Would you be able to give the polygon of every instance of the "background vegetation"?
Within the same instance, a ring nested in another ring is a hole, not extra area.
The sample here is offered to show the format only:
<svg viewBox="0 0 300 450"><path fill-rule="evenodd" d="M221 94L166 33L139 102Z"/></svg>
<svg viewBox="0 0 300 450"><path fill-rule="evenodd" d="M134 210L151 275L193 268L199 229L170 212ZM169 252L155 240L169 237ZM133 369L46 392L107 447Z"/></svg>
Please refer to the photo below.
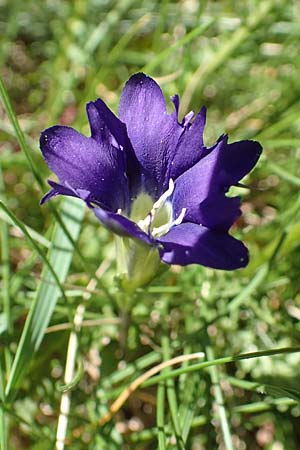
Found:
<svg viewBox="0 0 300 450"><path fill-rule="evenodd" d="M54 448L62 395L71 402L65 448L73 449L201 450L206 449L297 450L299 446L300 306L299 277L300 217L300 103L299 2L279 0L219 1L79 0L73 1L43 0L1 0L0 5L1 64L3 109L0 113L1 174L1 300L0 441L2 450L28 449L45 450ZM43 207L38 206L49 174L38 147L40 130L57 123L71 125L84 132L88 132L84 103L100 96L116 111L121 88L131 74L141 70L156 78L162 86L166 95L181 94L181 113L207 105L208 121L205 136L208 145L226 130L231 141L253 137L262 143L265 152L257 168L246 181L254 189L242 190L244 215L232 231L250 247L251 262L245 270L229 273L192 266L181 269L174 267L146 290L137 293L130 318L121 313L123 300L116 281L113 238L79 202L58 199ZM205 368L198 360L167 369L131 394L125 405L107 424L100 426L98 422L118 394L147 369L175 356L203 351L212 363ZM251 358L232 356L252 352ZM64 375L67 358L69 362L69 374Z"/></svg>

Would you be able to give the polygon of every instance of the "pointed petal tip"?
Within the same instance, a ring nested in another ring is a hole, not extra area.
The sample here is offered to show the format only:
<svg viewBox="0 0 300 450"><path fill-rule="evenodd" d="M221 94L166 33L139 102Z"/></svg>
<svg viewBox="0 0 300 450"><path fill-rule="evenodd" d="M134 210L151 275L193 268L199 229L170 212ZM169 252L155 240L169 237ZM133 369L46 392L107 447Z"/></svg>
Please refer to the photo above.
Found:
<svg viewBox="0 0 300 450"><path fill-rule="evenodd" d="M51 138L53 134L55 134L56 129L60 126L55 125L46 129L41 132L39 140L41 150L44 151L49 144Z"/></svg>
<svg viewBox="0 0 300 450"><path fill-rule="evenodd" d="M263 148L261 144L258 141L254 140L246 140L242 142L244 142L253 147L253 149L255 149L258 159L259 158L263 150Z"/></svg>
<svg viewBox="0 0 300 450"><path fill-rule="evenodd" d="M163 95L161 89L158 83L153 78L146 74L142 72L138 72L138 73L133 74L126 82L124 86L122 95L123 95L125 90L125 92L131 89L138 89L143 90L151 88L158 89L161 93L162 97ZM121 102L122 100L122 96L121 97Z"/></svg>
<svg viewBox="0 0 300 450"><path fill-rule="evenodd" d="M108 229L114 233L120 236L125 237L130 237L142 241L148 245L154 245L153 239L140 228L137 224L126 217L120 214L105 210L101 208L97 207L91 207L92 210L101 223Z"/></svg>
<svg viewBox="0 0 300 450"><path fill-rule="evenodd" d="M39 204L42 205L43 205L48 202L51 198L55 197L59 194L55 189L51 189L41 198Z"/></svg>
<svg viewBox="0 0 300 450"><path fill-rule="evenodd" d="M174 105L175 109L175 112L177 115L178 116L180 101L179 95L177 94L170 96L170 99Z"/></svg>
<svg viewBox="0 0 300 450"><path fill-rule="evenodd" d="M153 82L153 79L148 75L142 72L138 72L134 74L130 76L131 77L127 80L126 84L131 81L135 81L152 80Z"/></svg>
<svg viewBox="0 0 300 450"><path fill-rule="evenodd" d="M162 246L159 250L162 261L168 264L175 264L183 266L191 264L197 264L216 269L225 270L234 270L242 268L248 264L249 258L248 249L243 243L227 233L214 231L202 226L191 223L183 223L169 230L169 232L165 235L158 239Z"/></svg>

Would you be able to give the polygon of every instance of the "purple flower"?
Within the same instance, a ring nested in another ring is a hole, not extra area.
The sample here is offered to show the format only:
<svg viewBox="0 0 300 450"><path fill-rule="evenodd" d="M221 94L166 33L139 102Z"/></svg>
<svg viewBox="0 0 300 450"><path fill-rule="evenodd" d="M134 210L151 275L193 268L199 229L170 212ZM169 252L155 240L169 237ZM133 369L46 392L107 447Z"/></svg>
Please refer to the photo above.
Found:
<svg viewBox="0 0 300 450"><path fill-rule="evenodd" d="M189 113L182 122L178 121L179 96L171 97L176 109L171 115L167 113L165 100L161 90L154 80L141 73L132 76L126 84L121 97L118 119L100 99L87 104L87 112L92 137L86 137L70 127L56 126L49 128L42 133L40 140L41 150L50 169L57 175L59 182L49 181L51 189L43 198L41 204L59 194L81 198L106 227L123 238L133 238L135 243L152 254L154 252L164 263L181 265L198 264L219 269L231 270L246 266L248 262L248 252L243 243L228 234L228 230L241 213L239 198L225 196L231 185L235 185L255 166L262 149L259 143L247 140L229 144L225 134L210 148L205 147L203 140L206 113L203 107L192 122L193 113Z"/></svg>

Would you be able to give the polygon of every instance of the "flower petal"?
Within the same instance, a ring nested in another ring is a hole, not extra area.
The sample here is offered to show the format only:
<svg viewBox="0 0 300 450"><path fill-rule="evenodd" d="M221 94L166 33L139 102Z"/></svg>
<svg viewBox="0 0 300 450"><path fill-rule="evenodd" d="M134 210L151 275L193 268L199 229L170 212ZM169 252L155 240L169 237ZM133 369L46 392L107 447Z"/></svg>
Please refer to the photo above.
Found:
<svg viewBox="0 0 300 450"><path fill-rule="evenodd" d="M50 185L52 189L45 194L40 201L41 205L47 202L52 198L57 196L58 195L74 196L76 197L77 196L73 189L67 187L55 182L51 180L48 180L48 184Z"/></svg>
<svg viewBox="0 0 300 450"><path fill-rule="evenodd" d="M220 151L219 168L224 171L224 178L223 183L229 185L234 185L251 171L256 164L262 152L262 146L256 141L245 140L236 142L229 144L227 142L227 136L224 136L217 146L213 151L214 153L216 150Z"/></svg>
<svg viewBox="0 0 300 450"><path fill-rule="evenodd" d="M176 115L167 113L165 100L162 91L155 81L142 73L138 73L131 77L126 84L121 97L119 112L119 116L122 121L126 123L128 134L138 160L140 164L141 180L141 189L146 190L155 200L159 198L163 192L167 189L168 181L166 175L180 136L184 128L177 121Z"/></svg>
<svg viewBox="0 0 300 450"><path fill-rule="evenodd" d="M175 188L172 201L173 207L174 217L178 216L183 208L187 208L185 219L195 221L195 212L200 204L211 197L218 198L227 191L231 185L234 185L250 171L256 163L261 153L261 145L254 141L242 141L231 144L227 144L227 137L223 136L212 150L202 159L178 178L175 183ZM224 199L222 203L227 202ZM209 201L213 202L213 198Z"/></svg>
<svg viewBox="0 0 300 450"><path fill-rule="evenodd" d="M124 155L126 166L126 170L129 181L130 197L136 197L139 187L141 177L140 170L140 166L127 133L126 125L117 118L114 114L101 99L98 99L94 102L90 102L87 106L87 111L91 128L92 137L97 139L98 131L100 127L99 124L100 119L102 118L120 147L124 149Z"/></svg>
<svg viewBox="0 0 300 450"><path fill-rule="evenodd" d="M75 189L82 189L90 191L92 200L98 203L105 208L110 209L115 211L120 208L124 209L128 207L128 189L123 150L112 145L112 136L104 122L102 122L102 129L98 132L97 140L82 135L72 128L63 126L55 126L44 131L41 136L40 140L40 144L43 155L49 167L58 177L61 185ZM95 122L91 126L94 134L96 133Z"/></svg>
<svg viewBox="0 0 300 450"><path fill-rule="evenodd" d="M140 240L149 245L153 245L154 241L143 231L140 228L136 223L130 220L126 217L119 214L106 211L101 208L91 208L97 217L101 222L104 226L114 233L120 236L125 237L131 237Z"/></svg>
<svg viewBox="0 0 300 450"><path fill-rule="evenodd" d="M193 122L187 124L180 138L172 161L170 165L170 172L169 177L175 180L182 174L193 166L202 158L210 152L204 145L203 140L203 135L206 119L206 109L204 106L198 114Z"/></svg>
<svg viewBox="0 0 300 450"><path fill-rule="evenodd" d="M202 225L213 230L228 231L229 229L241 214L240 205L241 202L239 197L227 197L222 193L211 195L198 205L188 208L184 217L184 222L191 222Z"/></svg>
<svg viewBox="0 0 300 450"><path fill-rule="evenodd" d="M165 236L158 239L162 246L159 250L162 261L168 264L176 264L184 266L188 264L199 264L213 268L227 270L232 270L246 266L248 262L248 251L242 242L225 233L210 230L207 228L191 223L183 223L171 229Z"/></svg>

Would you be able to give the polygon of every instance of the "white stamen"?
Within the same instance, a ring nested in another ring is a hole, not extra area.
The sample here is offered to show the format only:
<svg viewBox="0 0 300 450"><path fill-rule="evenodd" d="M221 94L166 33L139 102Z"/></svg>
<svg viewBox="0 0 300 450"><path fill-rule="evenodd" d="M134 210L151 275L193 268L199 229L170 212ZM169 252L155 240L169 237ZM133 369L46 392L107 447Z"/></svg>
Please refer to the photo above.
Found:
<svg viewBox="0 0 300 450"><path fill-rule="evenodd" d="M179 216L173 221L172 225L177 225L181 224L186 213L187 208L182 208L182 210Z"/></svg>
<svg viewBox="0 0 300 450"><path fill-rule="evenodd" d="M138 221L137 224L141 229L147 233L151 233L155 237L161 236L167 233L173 226L181 224L183 220L187 210L187 208L183 208L178 216L175 220L171 221L172 213L172 206L170 201L167 201L172 194L175 187L174 182L171 178L169 181L169 187L153 205L151 210L148 214L144 219ZM163 225L156 227L154 226L155 222L157 225L165 221ZM164 215L166 216L164 220Z"/></svg>
<svg viewBox="0 0 300 450"><path fill-rule="evenodd" d="M174 182L171 178L169 181L169 186L168 188L157 201L153 204L152 211L150 211L154 213L155 210L159 209L163 206L165 202L172 194L174 190Z"/></svg>
<svg viewBox="0 0 300 450"><path fill-rule="evenodd" d="M143 219L137 222L138 226L143 230L146 231L149 227L151 223L152 219L152 214L150 213Z"/></svg>
<svg viewBox="0 0 300 450"><path fill-rule="evenodd" d="M175 184L174 186L174 182L171 178L169 181L169 187L153 205L151 210L149 214L143 219L138 221L137 223L140 228L145 231L148 231L149 227L151 227L151 223L154 221L155 217L160 209L165 205L166 201L172 194L174 190ZM160 226L159 229L161 228Z"/></svg>
<svg viewBox="0 0 300 450"><path fill-rule="evenodd" d="M186 213L187 208L182 208L182 210L179 216L173 221L165 224L159 227L154 227L152 233L153 236L160 236L165 234L169 231L172 226L181 224Z"/></svg>
<svg viewBox="0 0 300 450"><path fill-rule="evenodd" d="M117 211L117 214L122 214L122 210L120 207Z"/></svg>

